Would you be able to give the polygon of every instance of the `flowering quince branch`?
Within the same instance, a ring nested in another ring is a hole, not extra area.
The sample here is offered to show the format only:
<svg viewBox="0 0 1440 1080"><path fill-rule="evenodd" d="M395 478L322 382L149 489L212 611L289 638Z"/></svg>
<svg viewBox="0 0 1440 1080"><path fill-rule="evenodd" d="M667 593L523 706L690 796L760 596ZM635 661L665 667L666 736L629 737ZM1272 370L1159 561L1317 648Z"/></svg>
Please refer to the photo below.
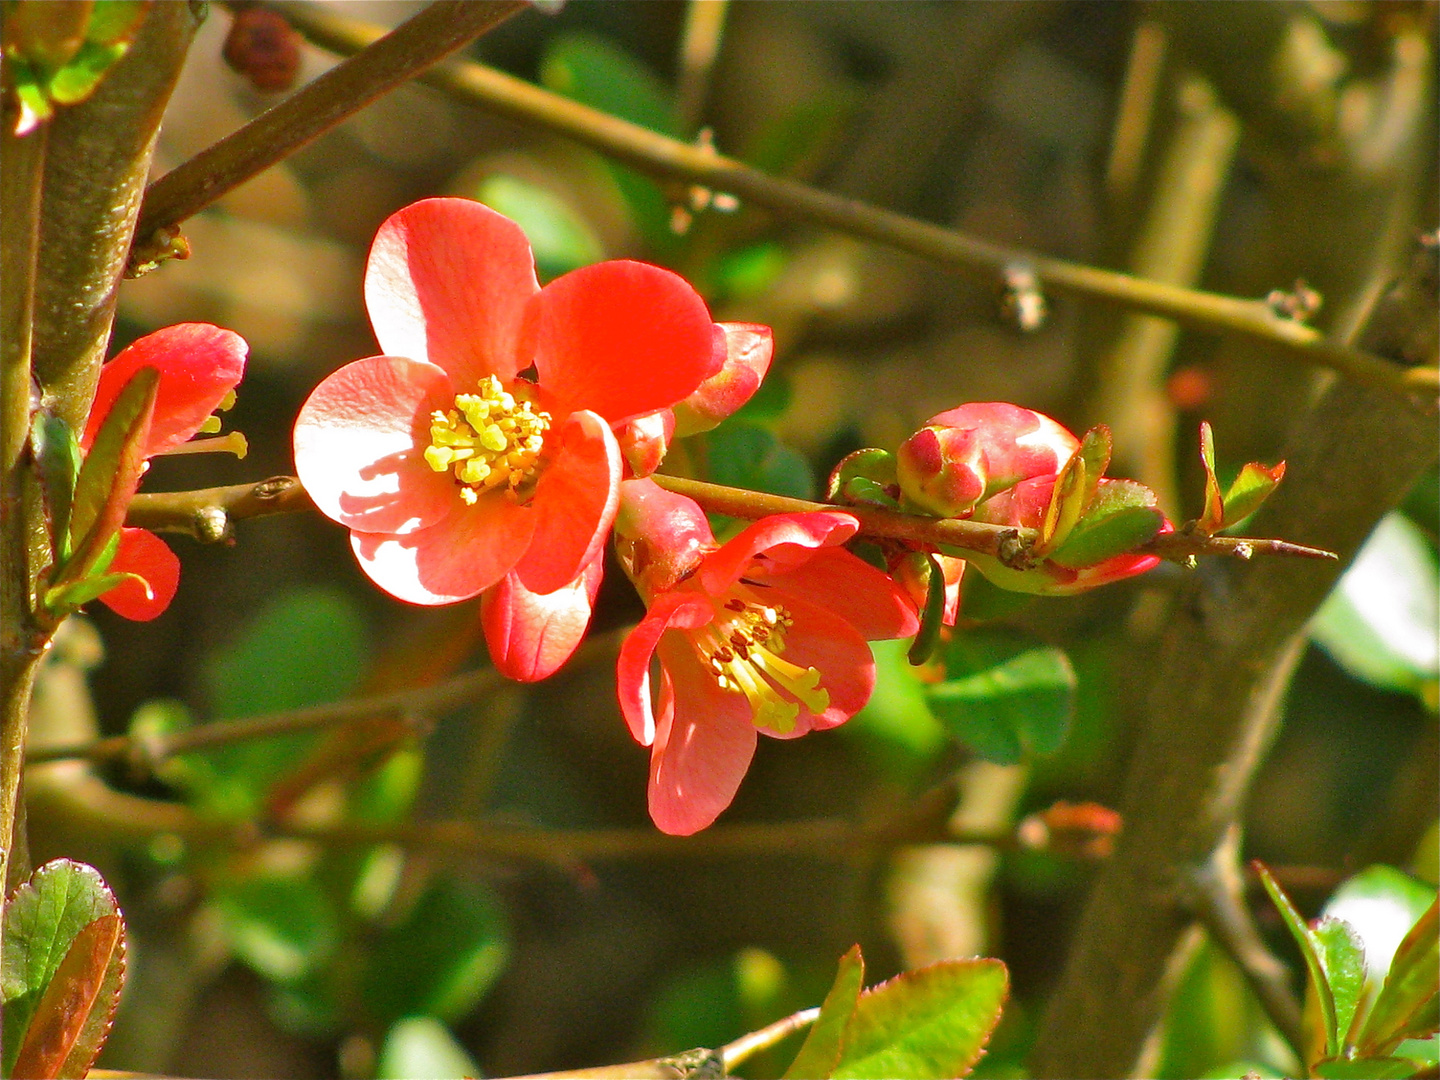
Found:
<svg viewBox="0 0 1440 1080"><path fill-rule="evenodd" d="M379 97L414 78L417 74L528 6L523 0L437 0L400 26L319 77L249 123L149 185L141 209L127 273L136 277L166 257L189 254L174 242L180 224L234 188L281 161Z"/></svg>
<svg viewBox="0 0 1440 1080"><path fill-rule="evenodd" d="M882 243L956 269L1001 274L1018 263L1029 266L1045 285L1169 318L1199 330L1234 334L1270 345L1274 356L1332 368L1354 381L1425 400L1433 411L1440 373L1432 364L1408 368L1332 339L1304 323L1278 315L1268 302L1203 292L1001 247L980 239L786 179L774 177L719 154L711 147L680 142L583 105L483 65L453 60L437 65L417 80L502 115L551 130L657 176L675 177L747 199L760 206ZM356 53L384 34L384 28L341 15L319 4L269 3L313 43L340 54Z"/></svg>

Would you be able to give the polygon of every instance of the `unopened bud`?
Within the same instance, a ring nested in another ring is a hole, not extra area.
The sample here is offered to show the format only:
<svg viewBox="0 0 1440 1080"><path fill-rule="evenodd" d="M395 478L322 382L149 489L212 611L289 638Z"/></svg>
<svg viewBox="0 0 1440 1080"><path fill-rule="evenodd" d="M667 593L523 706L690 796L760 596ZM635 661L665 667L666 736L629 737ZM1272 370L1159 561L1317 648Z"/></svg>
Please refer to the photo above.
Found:
<svg viewBox="0 0 1440 1080"><path fill-rule="evenodd" d="M647 602L654 595L670 588L697 568L704 554L716 546L707 518L699 505L687 497L665 490L649 478L622 481L615 525L615 551L622 568Z"/></svg>
<svg viewBox="0 0 1440 1080"><path fill-rule="evenodd" d="M980 449L971 432L960 429L925 427L902 443L896 454L897 475L902 494L917 506L941 517L956 517L968 515L985 492L986 483Z"/></svg>
<svg viewBox="0 0 1440 1080"><path fill-rule="evenodd" d="M221 54L229 66L242 75L259 91L272 93L288 90L294 83L301 65L301 39L299 33L278 13L262 8L246 8L236 13Z"/></svg>

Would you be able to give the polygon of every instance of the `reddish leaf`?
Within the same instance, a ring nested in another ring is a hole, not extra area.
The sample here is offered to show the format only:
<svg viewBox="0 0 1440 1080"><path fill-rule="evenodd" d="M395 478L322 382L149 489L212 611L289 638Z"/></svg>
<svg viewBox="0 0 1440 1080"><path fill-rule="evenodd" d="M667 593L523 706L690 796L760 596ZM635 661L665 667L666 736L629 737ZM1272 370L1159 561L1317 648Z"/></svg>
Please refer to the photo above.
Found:
<svg viewBox="0 0 1440 1080"><path fill-rule="evenodd" d="M119 915L107 915L88 924L77 934L47 987L28 1026L13 1069L14 1076L48 1080L82 1078L88 1073L108 1034L118 1002L124 971L125 947L124 925Z"/></svg>

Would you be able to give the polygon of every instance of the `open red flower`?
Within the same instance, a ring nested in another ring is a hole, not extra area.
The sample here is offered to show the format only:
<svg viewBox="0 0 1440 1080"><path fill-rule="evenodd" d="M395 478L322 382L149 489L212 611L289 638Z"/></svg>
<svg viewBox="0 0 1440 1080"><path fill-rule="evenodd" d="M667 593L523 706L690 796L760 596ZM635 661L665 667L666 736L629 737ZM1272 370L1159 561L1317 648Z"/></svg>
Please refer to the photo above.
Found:
<svg viewBox="0 0 1440 1080"><path fill-rule="evenodd" d="M160 329L135 341L101 368L94 401L80 445L87 452L120 391L140 369L150 367L160 374L144 452L146 458L174 449L200 431L237 385L243 374L248 345L237 333L208 324L186 323ZM167 608L178 588L179 562L166 543L144 529L122 528L118 547L106 573L132 574L144 581L129 579L97 598L124 617L142 622L153 619Z"/></svg>
<svg viewBox="0 0 1440 1080"><path fill-rule="evenodd" d="M855 518L839 511L778 515L754 523L719 548L697 504L643 479L625 482L616 550L649 605L648 614L623 645L617 667L620 705L634 738L652 748L649 794L650 815L662 832L687 836L709 825L731 801L750 763L759 731L781 739L842 724L867 702L876 677L868 640L908 636L918 629L914 609L891 579L839 546L859 528ZM652 707L650 669L652 655L660 660L659 700Z"/></svg>
<svg viewBox="0 0 1440 1080"><path fill-rule="evenodd" d="M659 267L616 260L582 268L539 288L530 247L519 225L478 203L451 198L423 200L400 211L383 223L370 252L365 281L366 306L383 354L350 363L322 381L303 407L293 433L297 471L320 510L351 529L352 546L365 572L391 595L418 604L443 604L474 596L511 575L535 596L549 594L575 583L599 552L615 512L622 458L611 425L676 404L720 367L705 303L683 279Z"/></svg>

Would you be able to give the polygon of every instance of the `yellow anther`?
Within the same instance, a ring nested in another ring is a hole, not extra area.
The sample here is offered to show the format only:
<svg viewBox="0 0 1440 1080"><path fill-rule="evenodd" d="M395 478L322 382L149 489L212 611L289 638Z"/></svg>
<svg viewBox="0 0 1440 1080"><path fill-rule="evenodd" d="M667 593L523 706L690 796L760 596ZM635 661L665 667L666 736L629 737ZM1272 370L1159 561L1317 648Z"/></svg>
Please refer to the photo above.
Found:
<svg viewBox="0 0 1440 1080"><path fill-rule="evenodd" d="M829 706L829 693L819 685L822 674L814 667L802 668L780 657L785 650L785 635L794 618L781 606L766 606L731 596L720 606L716 619L697 636L696 645L702 660L722 690L744 695L751 706L754 724L784 734L794 729L801 705L814 714L823 713Z"/></svg>
<svg viewBox="0 0 1440 1080"><path fill-rule="evenodd" d="M481 494L505 486L513 495L533 477L551 420L550 415L504 389L495 375L481 380L477 393L456 395L454 409L431 413L431 443L422 456L435 472L454 471L462 500L472 506Z"/></svg>

